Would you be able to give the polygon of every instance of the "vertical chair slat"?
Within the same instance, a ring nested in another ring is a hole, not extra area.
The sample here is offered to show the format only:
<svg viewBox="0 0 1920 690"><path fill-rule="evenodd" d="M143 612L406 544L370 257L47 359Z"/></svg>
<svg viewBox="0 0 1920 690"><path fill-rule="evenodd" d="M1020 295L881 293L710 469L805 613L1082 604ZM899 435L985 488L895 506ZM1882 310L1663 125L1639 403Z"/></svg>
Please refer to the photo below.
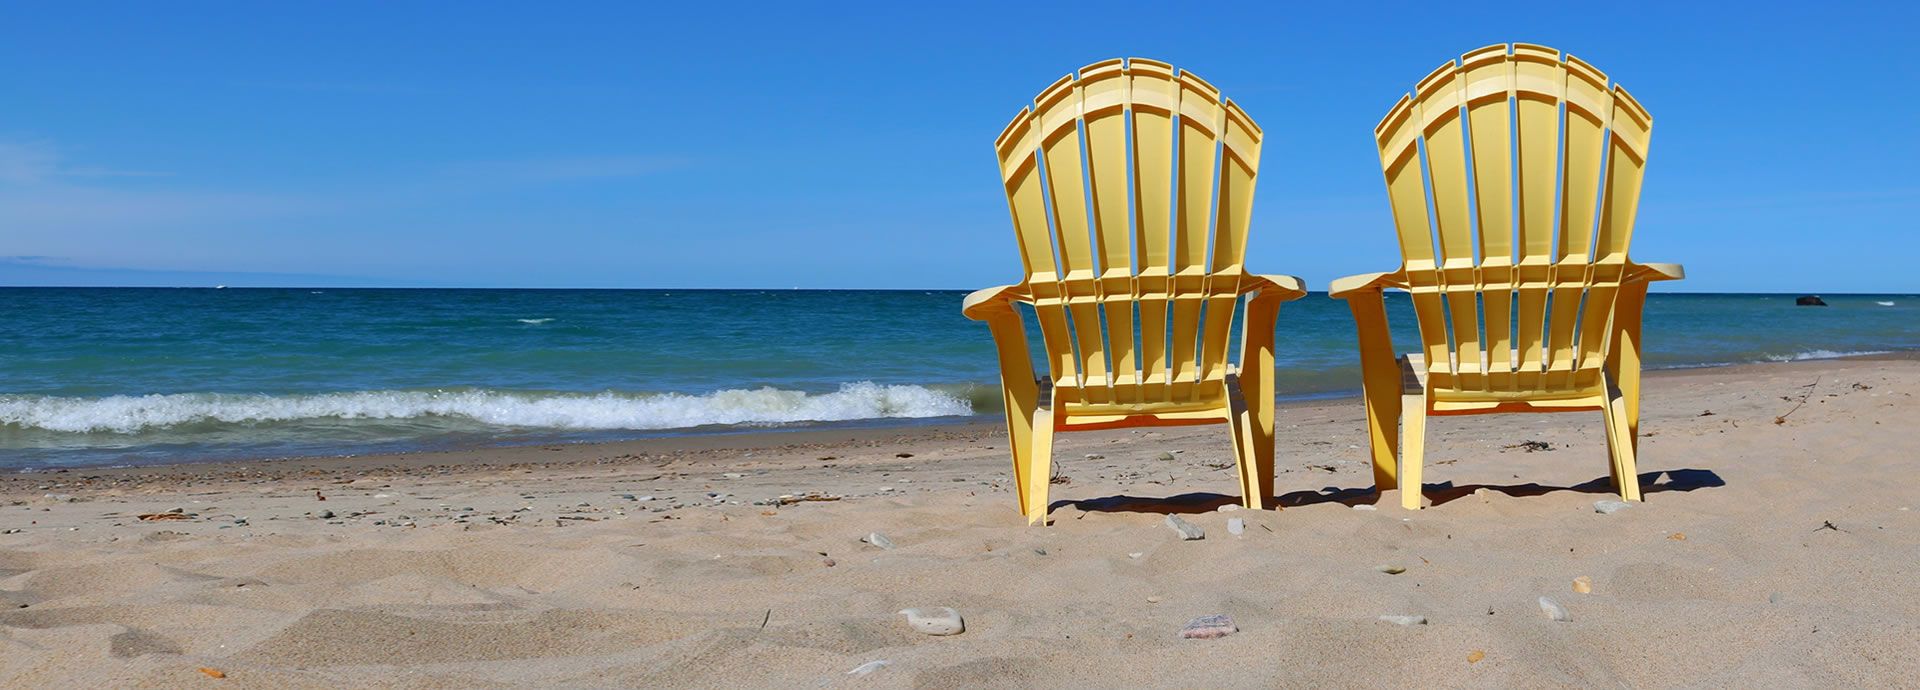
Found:
<svg viewBox="0 0 1920 690"><path fill-rule="evenodd" d="M1419 148L1418 108L1411 97L1403 97L1376 128L1375 134L1404 261L1403 268L1418 322L1432 385L1452 385L1446 333L1426 198L1426 189Z"/></svg>
<svg viewBox="0 0 1920 690"><path fill-rule="evenodd" d="M1240 281L1245 277L1244 261L1260 153L1261 130L1229 99L1224 105L1220 126L1221 138L1217 208L1210 258L1211 272L1207 286L1207 304L1201 351L1201 388L1196 395L1210 399L1223 395L1232 322L1239 305Z"/></svg>
<svg viewBox="0 0 1920 690"><path fill-rule="evenodd" d="M1213 194L1219 121L1223 116L1216 89L1193 75L1182 72L1178 78L1178 158L1175 183L1175 234L1173 243L1172 310L1172 334L1170 338L1170 382L1166 400L1195 400L1199 375L1196 349L1207 279L1206 250L1213 213Z"/></svg>
<svg viewBox="0 0 1920 690"><path fill-rule="evenodd" d="M1615 344L1611 342L1615 329L1613 321L1627 264L1628 247L1636 214L1652 121L1623 89L1615 87L1611 95L1607 161L1594 247L1594 273L1581 322L1578 382L1596 382Z"/></svg>
<svg viewBox="0 0 1920 690"><path fill-rule="evenodd" d="M1520 352L1520 368L1515 377L1516 387L1525 391L1540 388L1545 358L1543 331L1547 299L1553 276L1552 242L1557 229L1554 216L1557 192L1555 186L1559 164L1559 109L1566 83L1556 50L1526 44L1514 44L1515 111L1518 119L1516 142L1518 151L1519 261L1515 269L1517 313L1516 342Z"/></svg>
<svg viewBox="0 0 1920 690"><path fill-rule="evenodd" d="M1142 381L1140 396L1141 402L1167 400L1170 365L1167 358L1167 316L1170 294L1169 229L1173 204L1173 119L1179 99L1171 65L1132 57L1128 60L1133 134L1135 254L1138 272L1135 278L1141 347L1140 361Z"/></svg>
<svg viewBox="0 0 1920 690"><path fill-rule="evenodd" d="M1106 402L1106 368L1094 261L1091 248L1079 126L1080 100L1075 81L1062 80L1036 98L1035 113L1041 145L1060 267L1059 288L1067 305L1080 375L1077 401Z"/></svg>
<svg viewBox="0 0 1920 690"><path fill-rule="evenodd" d="M1440 252L1439 283L1450 318L1452 356L1448 362L1457 374L1457 387L1478 389L1484 384L1477 305L1478 287L1475 274L1475 255L1470 200L1467 190L1467 170L1464 134L1461 118L1461 76L1452 62L1433 72L1416 87L1416 111L1422 116L1421 129L1426 151L1427 175L1431 191Z"/></svg>
<svg viewBox="0 0 1920 690"><path fill-rule="evenodd" d="M1036 118L1030 109L1023 109L1002 133L996 146L1015 230L1020 242L1030 295L1041 329L1049 377L1057 381L1078 377L1059 288L1058 275L1037 153Z"/></svg>
<svg viewBox="0 0 1920 690"><path fill-rule="evenodd" d="M1106 349L1111 359L1110 387L1113 402L1137 402L1138 366L1134 336L1131 228L1129 220L1126 121L1128 82L1122 60L1115 59L1083 67L1079 79L1088 162L1087 169L1094 213L1092 219L1100 261L1097 283L1101 309L1106 321Z"/></svg>
<svg viewBox="0 0 1920 690"><path fill-rule="evenodd" d="M1512 133L1511 100L1514 90L1513 67L1506 44L1498 44L1462 55L1464 99L1468 113L1475 199L1474 214L1478 230L1480 299L1485 318L1485 347L1487 354L1487 388L1491 390L1514 390L1512 325L1513 235Z"/></svg>
<svg viewBox="0 0 1920 690"><path fill-rule="evenodd" d="M1565 72L1562 181L1560 227L1548 337L1549 341L1546 385L1550 388L1575 387L1573 373L1578 367L1575 338L1581 303L1592 280L1590 248L1604 156L1605 127L1611 102L1606 96L1606 76L1569 56L1563 64Z"/></svg>

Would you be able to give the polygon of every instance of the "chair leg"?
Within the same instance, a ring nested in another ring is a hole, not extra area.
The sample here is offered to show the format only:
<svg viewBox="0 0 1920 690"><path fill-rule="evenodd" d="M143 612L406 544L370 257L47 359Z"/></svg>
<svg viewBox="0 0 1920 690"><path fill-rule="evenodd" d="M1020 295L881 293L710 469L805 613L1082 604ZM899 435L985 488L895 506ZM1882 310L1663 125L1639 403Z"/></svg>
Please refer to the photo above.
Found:
<svg viewBox="0 0 1920 690"><path fill-rule="evenodd" d="M1246 404L1229 412L1229 423L1243 494L1243 507L1260 511L1275 492L1275 474L1273 404L1271 396L1265 396L1263 409L1259 396L1252 396Z"/></svg>
<svg viewBox="0 0 1920 690"><path fill-rule="evenodd" d="M1045 525L1049 510L1049 492L1051 476L1051 449L1054 432L1053 410L1049 407L1038 407L1026 418L1032 421L1022 429L1015 427L1015 438L1010 439L1013 456L1015 480L1022 513L1030 525Z"/></svg>
<svg viewBox="0 0 1920 690"><path fill-rule="evenodd" d="M1422 506L1423 492L1422 478L1425 430L1428 406L1424 391L1404 393L1401 397L1401 428L1400 451L1398 462L1398 484L1400 488L1402 508L1417 511Z"/></svg>
<svg viewBox="0 0 1920 690"><path fill-rule="evenodd" d="M1612 473L1616 489L1624 501L1641 501L1642 497L1638 477L1629 413L1624 397L1615 389L1608 396L1605 419Z"/></svg>
<svg viewBox="0 0 1920 690"><path fill-rule="evenodd" d="M1374 291L1348 300L1358 327L1364 399L1368 429L1369 449L1376 491L1383 492L1398 487L1395 464L1398 453L1396 426L1401 416L1402 368L1393 350L1381 293Z"/></svg>
<svg viewBox="0 0 1920 690"><path fill-rule="evenodd" d="M1640 392L1642 375L1641 352L1641 319L1648 286L1642 282L1623 287L1616 297L1616 309L1614 317L1614 344L1607 361L1607 369L1625 404L1626 433L1629 444L1636 453L1640 420Z"/></svg>

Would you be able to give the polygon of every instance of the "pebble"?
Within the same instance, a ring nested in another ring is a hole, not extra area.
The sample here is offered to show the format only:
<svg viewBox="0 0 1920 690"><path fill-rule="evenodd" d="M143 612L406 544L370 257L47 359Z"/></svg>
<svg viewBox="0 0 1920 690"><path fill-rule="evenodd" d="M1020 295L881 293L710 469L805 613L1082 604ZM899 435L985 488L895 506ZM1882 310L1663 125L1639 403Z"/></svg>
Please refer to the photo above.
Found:
<svg viewBox="0 0 1920 690"><path fill-rule="evenodd" d="M1220 506L1215 510L1218 512L1232 512L1242 510L1243 506L1236 503L1228 503Z"/></svg>
<svg viewBox="0 0 1920 690"><path fill-rule="evenodd" d="M1239 631L1229 616L1222 614L1194 618L1180 630L1180 637L1186 639L1213 639L1222 637Z"/></svg>
<svg viewBox="0 0 1920 690"><path fill-rule="evenodd" d="M1157 456L1157 460L1166 461L1173 461L1177 459L1174 453L1169 451L1164 451Z"/></svg>
<svg viewBox="0 0 1920 690"><path fill-rule="evenodd" d="M1100 460L1105 459L1106 456L1096 453L1088 453L1084 455L1084 459L1091 460Z"/></svg>
<svg viewBox="0 0 1920 690"><path fill-rule="evenodd" d="M1417 615L1380 615L1378 620L1403 626L1424 625L1428 623L1426 617Z"/></svg>
<svg viewBox="0 0 1920 690"><path fill-rule="evenodd" d="M915 631L930 635L943 636L959 634L965 631L964 622L959 612L949 607L934 607L930 608L912 608L901 610L899 614L904 615L908 623Z"/></svg>
<svg viewBox="0 0 1920 690"><path fill-rule="evenodd" d="M875 660L864 663L847 672L847 675L859 677L867 675L875 671L890 665L890 661L886 660Z"/></svg>
<svg viewBox="0 0 1920 690"><path fill-rule="evenodd" d="M634 494L619 494L618 497L628 501L632 501L637 500Z"/></svg>
<svg viewBox="0 0 1920 690"><path fill-rule="evenodd" d="M1548 597L1543 596L1538 599L1538 603L1544 615L1552 620L1562 622L1570 622L1572 619L1570 613L1560 604L1556 601Z"/></svg>
<svg viewBox="0 0 1920 690"><path fill-rule="evenodd" d="M1375 570L1382 573L1393 575L1404 573L1406 569L1403 566L1382 564L1375 566Z"/></svg>
<svg viewBox="0 0 1920 690"><path fill-rule="evenodd" d="M1131 559L1137 559L1141 558L1145 554L1142 552L1130 552L1127 556Z"/></svg>
<svg viewBox="0 0 1920 690"><path fill-rule="evenodd" d="M877 532L872 532L861 540L861 541L885 550L890 550L895 548L895 544L885 536Z"/></svg>
<svg viewBox="0 0 1920 690"><path fill-rule="evenodd" d="M1589 576L1580 576L1573 579L1572 584L1572 590L1576 593L1586 594L1591 593L1591 580Z"/></svg>
<svg viewBox="0 0 1920 690"><path fill-rule="evenodd" d="M1165 517L1165 524L1179 534L1182 540L1200 540L1205 538L1205 533L1203 529L1186 521L1178 516L1170 514Z"/></svg>
<svg viewBox="0 0 1920 690"><path fill-rule="evenodd" d="M1594 502L1593 506L1596 513L1605 514L1612 514L1631 507L1630 503L1614 500L1602 500Z"/></svg>
<svg viewBox="0 0 1920 690"><path fill-rule="evenodd" d="M728 479L737 479L741 478L745 476L743 473L731 472L726 473L722 473L722 477Z"/></svg>
<svg viewBox="0 0 1920 690"><path fill-rule="evenodd" d="M1244 519L1238 518L1232 518L1227 521L1227 529L1230 534L1237 535L1243 534L1245 530L1245 523Z"/></svg>
<svg viewBox="0 0 1920 690"><path fill-rule="evenodd" d="M71 503L76 501L75 497L70 494L55 494L49 493L44 496L44 499L50 501L66 503Z"/></svg>
<svg viewBox="0 0 1920 690"><path fill-rule="evenodd" d="M655 500L655 496L651 495L644 495L637 498L630 499L639 502L647 502Z"/></svg>
<svg viewBox="0 0 1920 690"><path fill-rule="evenodd" d="M1354 504L1351 509L1358 511L1375 511L1377 510L1376 506L1369 504Z"/></svg>
<svg viewBox="0 0 1920 690"><path fill-rule="evenodd" d="M1146 601L1151 604L1155 604L1159 603L1165 599L1160 596L1155 595L1146 597Z"/></svg>
<svg viewBox="0 0 1920 690"><path fill-rule="evenodd" d="M335 513L330 510L323 510L315 516L321 519L331 519L335 517Z"/></svg>

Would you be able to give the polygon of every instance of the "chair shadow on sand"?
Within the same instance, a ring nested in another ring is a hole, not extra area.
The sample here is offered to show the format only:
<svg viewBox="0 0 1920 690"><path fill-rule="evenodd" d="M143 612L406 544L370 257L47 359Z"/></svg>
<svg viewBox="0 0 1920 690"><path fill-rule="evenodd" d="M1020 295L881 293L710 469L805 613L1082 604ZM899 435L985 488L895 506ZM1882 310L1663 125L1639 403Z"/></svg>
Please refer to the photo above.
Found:
<svg viewBox="0 0 1920 690"><path fill-rule="evenodd" d="M1211 512L1223 505L1241 503L1238 497L1215 493L1199 492L1159 498L1122 495L1088 499L1054 501L1048 512L1067 506L1073 506L1085 512L1175 513L1188 514ZM1425 485L1422 492L1437 506L1472 495L1481 489L1517 497L1529 497L1564 491L1618 497L1609 477L1602 477L1570 486L1554 486L1532 483L1500 485L1490 484L1468 484L1456 486L1449 482ZM1644 493L1683 492L1726 486L1726 482L1714 471L1702 469L1677 469L1643 473L1638 476ZM1357 488L1327 487L1319 491L1296 491L1277 496L1277 504L1284 508L1330 503L1350 505L1374 504L1380 497L1370 486Z"/></svg>

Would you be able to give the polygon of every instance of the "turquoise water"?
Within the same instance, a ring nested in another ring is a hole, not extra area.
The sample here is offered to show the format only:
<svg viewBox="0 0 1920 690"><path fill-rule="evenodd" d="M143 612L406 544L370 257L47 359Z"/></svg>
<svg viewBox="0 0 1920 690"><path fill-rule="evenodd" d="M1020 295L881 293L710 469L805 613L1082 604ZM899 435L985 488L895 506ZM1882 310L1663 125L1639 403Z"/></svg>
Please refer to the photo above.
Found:
<svg viewBox="0 0 1920 690"><path fill-rule="evenodd" d="M621 438L740 429L939 421L999 413L994 354L985 326L960 317L958 291L499 290L0 288L0 468L399 451L485 444ZM1827 296L1828 309L1795 307L1791 295L1652 295L1645 318L1649 366L1676 367L1813 358L1920 348L1920 297L1897 295ZM1334 395L1358 390L1352 322L1343 304L1316 293L1282 308L1278 329L1280 394L1289 397ZM1397 343L1405 351L1417 343L1406 298L1391 296Z"/></svg>

